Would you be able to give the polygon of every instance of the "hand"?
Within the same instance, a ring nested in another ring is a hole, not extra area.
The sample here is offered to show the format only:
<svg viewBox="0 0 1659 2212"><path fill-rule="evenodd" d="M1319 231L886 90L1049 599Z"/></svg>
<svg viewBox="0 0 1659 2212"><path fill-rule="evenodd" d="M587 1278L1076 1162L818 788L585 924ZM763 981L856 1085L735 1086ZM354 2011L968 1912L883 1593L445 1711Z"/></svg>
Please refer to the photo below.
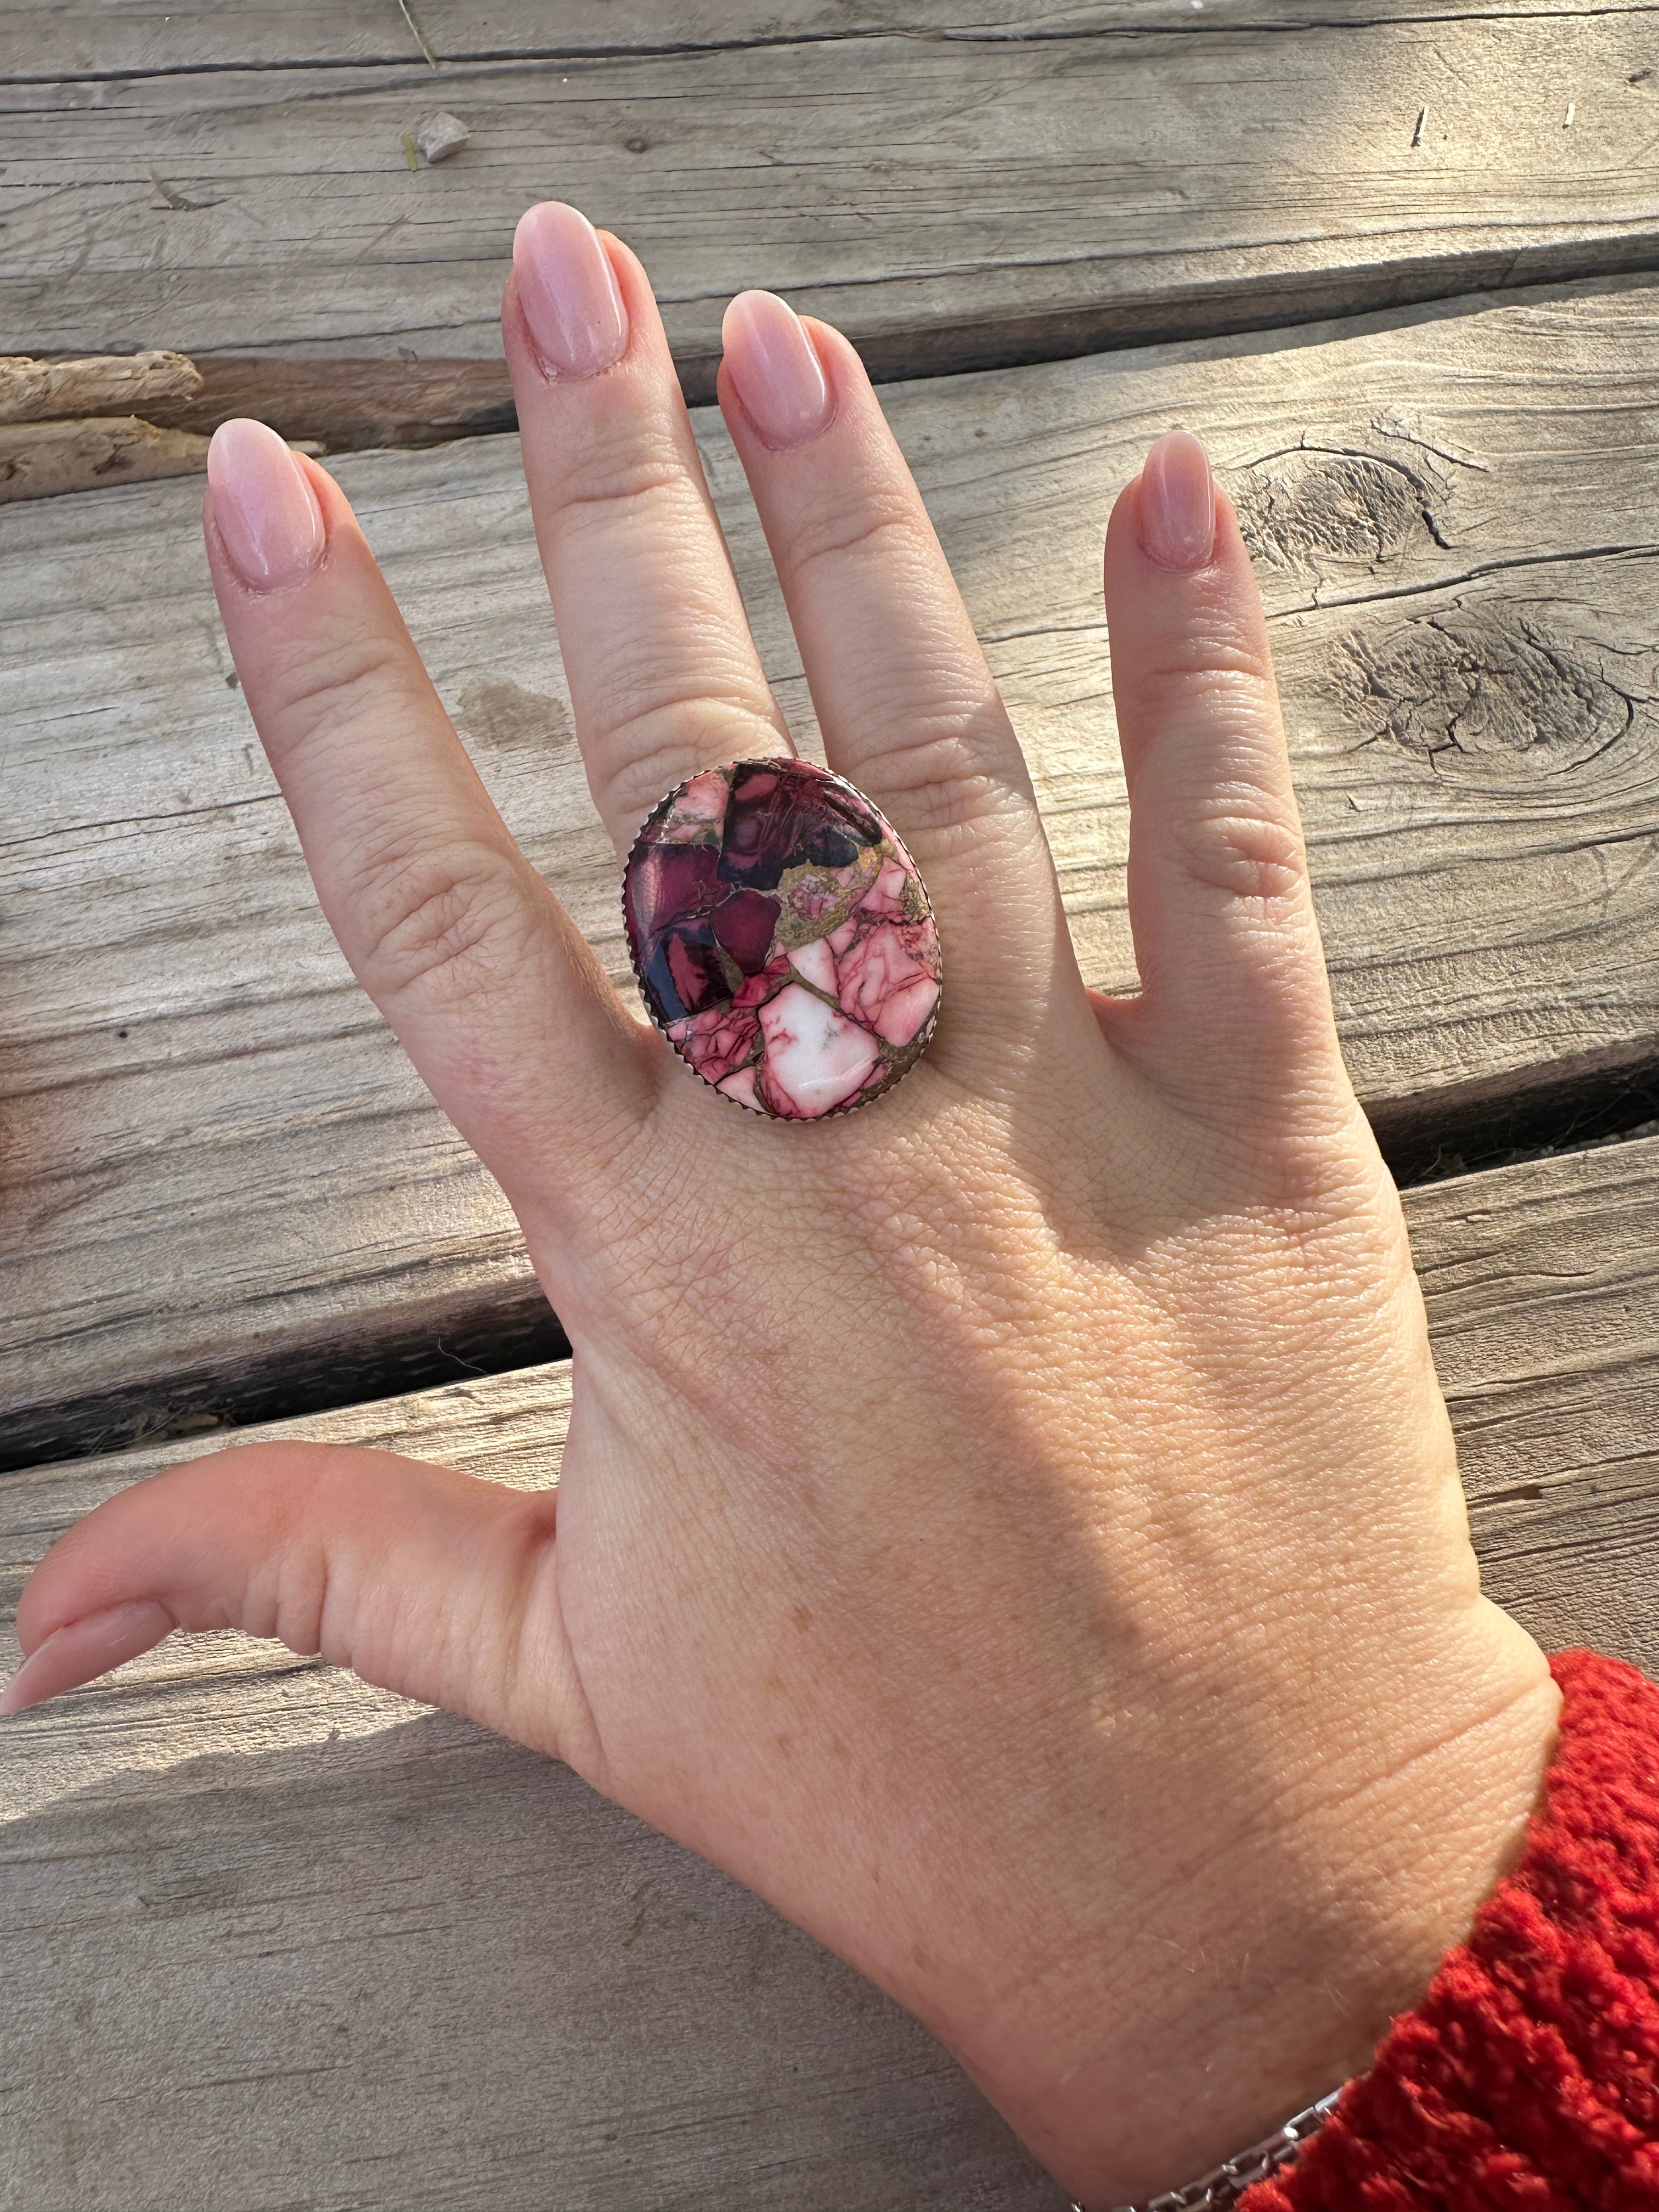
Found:
<svg viewBox="0 0 1659 2212"><path fill-rule="evenodd" d="M854 352L835 331L751 294L731 308L720 397L778 565L830 761L886 811L929 884L945 955L943 1015L928 1055L888 1098L811 1128L757 1119L714 1096L618 997L487 800L336 484L252 424L222 430L210 464L207 543L235 663L339 943L436 1097L501 1183L574 1352L574 1407L558 1491L525 1495L387 1455L295 1446L232 1450L131 1487L62 1539L27 1589L11 1709L85 1680L180 1627L241 1626L522 1739L739 1877L909 2007L942 2038L1071 2193L1104 2204L1182 2183L1363 2066L1392 2011L1413 2002L1516 1847L1549 1752L1556 1693L1532 1640L1482 1597L1397 1199L1341 1067L1258 601L1233 514L1190 436L1163 439L1112 514L1104 556L1115 691L1133 815L1128 892L1143 995L1109 1000L1081 982L1022 757L919 499ZM537 208L521 223L503 313L534 514L592 792L621 854L656 798L699 766L789 746L745 629L653 301L635 257L567 209Z"/></svg>

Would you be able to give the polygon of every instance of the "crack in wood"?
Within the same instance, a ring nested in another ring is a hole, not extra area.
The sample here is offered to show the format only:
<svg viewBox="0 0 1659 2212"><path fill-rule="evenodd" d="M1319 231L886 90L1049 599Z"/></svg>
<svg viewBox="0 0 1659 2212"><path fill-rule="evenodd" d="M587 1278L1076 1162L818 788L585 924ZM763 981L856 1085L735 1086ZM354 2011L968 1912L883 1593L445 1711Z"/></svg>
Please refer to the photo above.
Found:
<svg viewBox="0 0 1659 2212"><path fill-rule="evenodd" d="M491 1288L448 1304L422 1321L395 1310L343 1329L335 1343L276 1347L251 1358L240 1354L234 1365L185 1366L164 1377L149 1376L83 1400L9 1410L6 1434L0 1443L0 1473L247 1425L264 1419L302 1416L474 1378L512 1372L570 1356L568 1340L528 1269Z"/></svg>
<svg viewBox="0 0 1659 2212"><path fill-rule="evenodd" d="M1530 1091L1472 1097L1463 1105L1454 1101L1427 1126L1391 1128L1384 1120L1376 1133L1391 1171L1402 1189L1456 1176L1483 1174L1537 1160L1573 1155L1647 1137L1659 1131L1659 1044L1621 1068L1577 1074Z"/></svg>
<svg viewBox="0 0 1659 2212"><path fill-rule="evenodd" d="M1289 623L1311 614L1344 611L1454 591L1506 574L1604 560L1648 559L1659 556L1659 541L1638 541L1589 546L1510 556L1472 565L1453 574L1412 582L1340 592L1320 592L1304 600L1275 605L1267 611L1269 625Z"/></svg>

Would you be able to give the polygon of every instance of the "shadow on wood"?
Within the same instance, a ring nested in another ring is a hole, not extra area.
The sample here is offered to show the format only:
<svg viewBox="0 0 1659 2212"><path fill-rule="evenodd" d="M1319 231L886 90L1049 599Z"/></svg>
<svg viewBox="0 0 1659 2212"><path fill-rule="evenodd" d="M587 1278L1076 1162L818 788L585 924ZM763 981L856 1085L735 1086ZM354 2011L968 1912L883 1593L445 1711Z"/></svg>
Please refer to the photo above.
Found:
<svg viewBox="0 0 1659 2212"><path fill-rule="evenodd" d="M3 2205L15 2212L73 2205L77 2212L288 2212L435 2203L488 2212L739 2212L864 2210L1058 2212L1062 2201L936 2043L873 1988L725 1877L597 1796L566 1769L438 1714L353 1735L329 1725L334 1704L314 1679L268 1683L311 1741L274 1751L257 1745L108 1779L0 1826L8 2000L0 2041L8 2092ZM128 1698L116 1724L136 1732L168 1725L167 1696Z"/></svg>

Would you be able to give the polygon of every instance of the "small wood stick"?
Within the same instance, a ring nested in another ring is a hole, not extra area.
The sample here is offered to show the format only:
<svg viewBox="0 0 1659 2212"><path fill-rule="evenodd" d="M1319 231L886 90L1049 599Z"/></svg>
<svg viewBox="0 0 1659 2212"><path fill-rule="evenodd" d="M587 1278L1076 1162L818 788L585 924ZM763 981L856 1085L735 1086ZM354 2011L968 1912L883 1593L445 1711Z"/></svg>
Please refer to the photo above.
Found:
<svg viewBox="0 0 1659 2212"><path fill-rule="evenodd" d="M151 349L130 356L90 357L49 363L29 356L0 356L0 424L108 414L125 416L157 398L190 398L200 390L203 380L193 362L181 354Z"/></svg>

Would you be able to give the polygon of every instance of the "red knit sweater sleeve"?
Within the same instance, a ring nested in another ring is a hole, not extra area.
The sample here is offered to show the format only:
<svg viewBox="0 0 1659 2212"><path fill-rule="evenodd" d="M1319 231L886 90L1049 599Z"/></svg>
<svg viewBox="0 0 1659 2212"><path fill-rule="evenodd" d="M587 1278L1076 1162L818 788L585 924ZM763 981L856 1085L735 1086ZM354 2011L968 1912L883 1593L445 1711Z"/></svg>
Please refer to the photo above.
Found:
<svg viewBox="0 0 1659 2212"><path fill-rule="evenodd" d="M1368 2073L1347 2084L1336 2107L1294 2165L1243 2196L1239 2212L1659 2212L1659 1690L1627 1664L1573 1650L1550 1661L1563 1697L1559 1742L1518 1864L1480 1910L1468 1941L1447 1954L1419 2008L1395 2020Z"/></svg>

